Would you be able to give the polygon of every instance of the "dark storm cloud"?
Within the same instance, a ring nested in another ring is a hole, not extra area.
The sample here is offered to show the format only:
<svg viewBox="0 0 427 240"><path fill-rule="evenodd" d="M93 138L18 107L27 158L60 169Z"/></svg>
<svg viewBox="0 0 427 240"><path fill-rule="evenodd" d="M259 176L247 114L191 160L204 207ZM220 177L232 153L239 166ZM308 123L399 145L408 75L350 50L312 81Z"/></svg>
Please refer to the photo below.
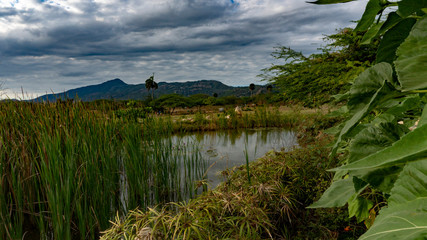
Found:
<svg viewBox="0 0 427 240"><path fill-rule="evenodd" d="M223 18L230 13L230 6L232 9L232 4L218 4L214 1L208 1L198 2L191 0L182 1L182 3L185 7L178 8L172 5L161 11L154 14L150 13L146 15L141 15L137 14L131 17L126 21L125 26L128 31L143 31L155 28L155 29L162 28L174 28L184 26L189 27L202 25L208 22Z"/></svg>
<svg viewBox="0 0 427 240"><path fill-rule="evenodd" d="M332 34L335 29L350 25L349 21L359 18L364 4L351 6L360 6L357 12L339 6L325 8L290 0L285 3L279 0L246 0L233 4L232 1L160 0L154 4L149 1L72 0L55 4L37 4L30 0L32 7L0 8L0 75L13 89L20 85L30 89L34 92L43 92L49 88L63 90L64 86L79 86L98 83L118 77L130 83L136 83L148 73L155 72L161 81L180 81L204 79L217 79L232 85L244 85L257 80L255 76L273 60L268 56L275 45L280 44L292 47L307 54L313 53L321 42L322 34ZM39 85L34 85L34 78L39 78ZM287 7L281 10L277 8L283 5Z"/></svg>
<svg viewBox="0 0 427 240"><path fill-rule="evenodd" d="M230 25L225 25L225 23L223 28L219 22L219 28L201 26L199 27L187 27L189 26L165 29L174 33L177 38L176 40L164 41L156 40L156 31L150 30L143 31L138 33L141 43L123 44L121 40L126 39L127 35L132 33L108 24L102 23L96 23L80 26L63 26L55 28L47 32L46 38L41 41L6 39L6 50L2 53L12 56L22 56L61 55L65 57L92 56L98 55L101 56L129 54L128 56L136 55L149 52L166 52L175 51L179 52L190 51L218 51L270 41L269 35L275 34L279 32L290 32L296 34L302 30L305 23L313 22L313 18L309 12L308 16L274 16L267 18L248 20L250 21L237 21ZM149 44L144 44L144 38L154 38ZM294 22L300 22L299 26L294 26ZM290 26L285 29L284 26Z"/></svg>
<svg viewBox="0 0 427 240"><path fill-rule="evenodd" d="M192 46L189 44L180 45L175 41L170 41L169 44L160 44L155 40L148 45L140 46L135 40L134 45L122 44L120 40L126 38L126 36L135 33L139 35L138 41L144 42L144 38L155 37L157 33L163 29L167 31L171 30L178 34L183 33L193 26L200 26L204 23L222 17L226 10L224 6L218 6L206 3L202 4L191 1L187 1L186 7L177 10L171 7L165 11L155 15L146 17L142 16L135 16L130 19L123 18L128 21L123 24L117 24L114 22L108 22L109 16L102 16L108 21L102 22L94 21L90 18L85 24L65 23L59 25L53 24L51 28L43 27L40 29L32 29L27 31L30 35L40 37L40 39L34 39L30 38L20 39L15 37L11 37L0 39L3 44L1 48L2 54L10 56L23 56L60 55L68 57L102 55L116 55L142 52L173 51L178 50L182 51L189 50L200 49L203 42ZM40 16L36 16L33 11L20 14L21 21L27 24L41 23ZM47 7L52 9L56 16L60 16L65 11L55 7ZM60 18L67 18L69 14L67 13ZM93 8L86 7L89 9L93 12Z"/></svg>
<svg viewBox="0 0 427 240"><path fill-rule="evenodd" d="M79 72L59 72L60 76L67 77L75 77L88 76L93 74L91 72L81 71Z"/></svg>
<svg viewBox="0 0 427 240"><path fill-rule="evenodd" d="M39 40L29 39L22 40L11 38L3 40L3 46L6 46L2 53L11 56L22 56L61 55L67 57L90 56L102 56L128 54L133 54L164 51L203 51L228 49L268 41L268 35L280 32L298 32L306 23L313 24L320 19L312 12L297 11L285 14L279 14L266 17L240 20L234 20L231 24L227 23L228 18L222 19L225 15L230 14L227 7L210 4L203 4L188 0L185 8L176 10L171 7L164 12L151 17L136 19L127 22L123 25L116 25L109 23L92 21L83 25L67 24L56 26L51 29L47 29L43 38ZM176 38L164 41L155 39L163 37L158 33L162 31L171 31ZM138 39L141 43L135 41L130 44L121 41L134 33L138 34ZM144 39L151 38L152 42L144 45ZM39 30L33 30L33 35L41 35ZM210 21L208 26L203 24Z"/></svg>
<svg viewBox="0 0 427 240"><path fill-rule="evenodd" d="M0 18L10 16L16 15L17 13L17 11L13 8L0 8Z"/></svg>

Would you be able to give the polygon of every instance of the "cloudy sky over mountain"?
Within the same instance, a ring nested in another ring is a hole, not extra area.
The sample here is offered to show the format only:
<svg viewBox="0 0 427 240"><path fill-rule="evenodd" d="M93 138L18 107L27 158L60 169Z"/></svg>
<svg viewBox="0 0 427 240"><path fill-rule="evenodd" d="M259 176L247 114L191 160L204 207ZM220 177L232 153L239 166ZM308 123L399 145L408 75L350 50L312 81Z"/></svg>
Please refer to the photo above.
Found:
<svg viewBox="0 0 427 240"><path fill-rule="evenodd" d="M132 84L142 83L155 71L155 81L189 81L203 79L212 79L219 80L229 85L248 85L259 80L260 69L267 67L274 61L270 55L275 45L284 45L307 54L315 52L318 47L325 44L322 40L324 35L334 33L336 29L355 25L349 21L359 19L367 2L363 0L343 4L322 6L309 4L302 0L51 0L0 0L0 80L10 97L15 97L12 92L20 92L21 86L25 92L34 95L50 92L56 92L118 78Z"/></svg>

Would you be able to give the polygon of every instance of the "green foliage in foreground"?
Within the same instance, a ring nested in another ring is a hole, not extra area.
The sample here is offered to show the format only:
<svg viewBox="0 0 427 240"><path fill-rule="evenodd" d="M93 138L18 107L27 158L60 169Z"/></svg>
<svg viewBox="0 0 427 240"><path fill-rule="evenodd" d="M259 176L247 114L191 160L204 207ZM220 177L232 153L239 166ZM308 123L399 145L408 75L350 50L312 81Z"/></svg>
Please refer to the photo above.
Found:
<svg viewBox="0 0 427 240"><path fill-rule="evenodd" d="M350 212L370 228L360 239L425 239L427 235L427 103L427 17L427 1L411 0L403 0L391 3L386 1L370 0L356 30L367 31L364 37L366 41L377 38L381 38L376 60L376 64L358 76L348 93L348 120L342 124L332 153L345 153L347 157L342 166L333 169L335 173L334 181L318 202L310 207L340 207L347 203ZM389 13L385 22L375 21L376 17L380 18L383 12L397 5L397 10ZM376 197L385 199L384 203L377 204Z"/></svg>
<svg viewBox="0 0 427 240"><path fill-rule="evenodd" d="M324 170L333 166L339 161L335 158L327 162L329 150L325 145L330 141L321 137L315 139L316 144L288 152L271 152L262 158L249 164L251 182L248 182L246 167L242 166L223 172L227 180L217 187L187 202L173 203L148 209L147 211L135 210L124 219L116 218L111 228L100 239L234 239L354 239L364 232L363 227L347 220L347 212L343 209L305 209L327 186L332 177L331 173Z"/></svg>
<svg viewBox="0 0 427 240"><path fill-rule="evenodd" d="M353 79L365 69L371 65L375 58L375 52L378 45L377 41L367 45L361 45L363 34L354 32L347 27L336 34L328 36L325 39L332 42L320 50L324 51L319 54L313 54L308 57L288 47L276 47L272 55L276 59L285 61L285 64L276 64L267 69L264 69L265 74L260 76L278 86L286 101L300 102L305 106L311 107L318 106L331 101L330 96L338 94L347 91Z"/></svg>

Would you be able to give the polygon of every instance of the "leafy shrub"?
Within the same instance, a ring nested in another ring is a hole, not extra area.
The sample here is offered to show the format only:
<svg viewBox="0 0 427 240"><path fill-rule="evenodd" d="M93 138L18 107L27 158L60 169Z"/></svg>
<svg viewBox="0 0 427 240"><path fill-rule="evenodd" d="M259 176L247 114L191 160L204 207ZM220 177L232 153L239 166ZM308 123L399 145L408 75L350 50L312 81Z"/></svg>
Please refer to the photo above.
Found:
<svg viewBox="0 0 427 240"><path fill-rule="evenodd" d="M375 51L378 45L377 41L368 45L361 45L363 34L358 34L347 28L342 30L338 33L327 37L326 39L333 41L321 50L324 52L320 54L313 54L308 57L288 47L280 46L275 48L275 51L271 54L274 58L283 60L287 63L283 65L273 65L272 67L262 70L266 73L260 76L269 81L279 88L282 94L278 100L276 96L274 100L296 101L301 103L307 107L315 107L331 101L330 96L347 91L353 78L355 77L367 67L371 65L375 55Z"/></svg>
<svg viewBox="0 0 427 240"><path fill-rule="evenodd" d="M174 112L175 108L179 107L183 108L186 107L191 107L191 104L187 97L177 94L166 94L168 95L163 95L154 101L153 106L157 107L168 108L169 108L169 112L172 113Z"/></svg>
<svg viewBox="0 0 427 240"><path fill-rule="evenodd" d="M355 80L348 93L348 102L346 108L349 116L347 121L341 125L332 154L340 153L347 156L342 166L334 169L335 175L333 183L318 201L311 207L340 207L348 204L349 214L364 222L369 229L360 239L424 239L427 235L427 166L426 153L427 131L427 109L425 94L427 90L427 67L426 63L427 31L426 1L410 0L403 0L396 2L370 0L362 17L355 30L365 32L363 42L381 39L376 57L376 64L359 75ZM376 17L380 20L384 12L389 12L385 22L375 21ZM320 0L316 3L321 3L326 1Z"/></svg>

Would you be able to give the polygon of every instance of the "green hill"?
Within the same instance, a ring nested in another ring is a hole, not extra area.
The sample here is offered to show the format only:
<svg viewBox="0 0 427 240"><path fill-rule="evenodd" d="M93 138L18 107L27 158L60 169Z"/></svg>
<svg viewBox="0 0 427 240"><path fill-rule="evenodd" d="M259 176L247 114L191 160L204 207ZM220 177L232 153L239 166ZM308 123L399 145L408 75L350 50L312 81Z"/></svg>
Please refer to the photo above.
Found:
<svg viewBox="0 0 427 240"><path fill-rule="evenodd" d="M138 100L142 100L151 94L146 88L144 84L128 84L119 79L113 79L100 84L87 86L69 90L58 94L46 94L33 100L36 101L54 101L59 98L64 99L73 99L77 97L84 101L89 101L103 99L109 99L126 100L131 99ZM233 95L238 97L243 96L250 96L251 94L248 87L237 87L229 86L215 80L198 80L200 81L177 82L162 82L158 83L158 88L154 92L154 96L157 97L162 95L175 93L185 96L190 96L196 94L205 94L212 95L216 92L219 97ZM266 86L256 85L254 92L254 94L257 94L266 92Z"/></svg>

